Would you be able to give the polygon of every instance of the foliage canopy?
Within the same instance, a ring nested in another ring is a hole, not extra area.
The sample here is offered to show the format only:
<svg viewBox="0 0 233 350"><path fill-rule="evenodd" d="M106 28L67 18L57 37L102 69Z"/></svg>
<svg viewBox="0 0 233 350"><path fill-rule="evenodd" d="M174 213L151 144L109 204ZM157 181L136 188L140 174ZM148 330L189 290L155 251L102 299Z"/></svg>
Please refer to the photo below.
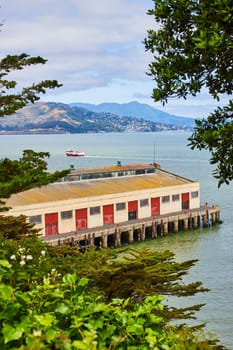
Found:
<svg viewBox="0 0 233 350"><path fill-rule="evenodd" d="M47 173L47 163L45 159L51 155L47 152L36 152L32 150L24 150L22 158L18 160L12 160L5 158L0 160L0 213L8 209L4 205L3 199L8 197L13 194L19 192L35 187L45 185L63 177L71 171L69 170L57 171L53 173ZM39 95L46 93L46 89L53 89L62 86L55 80L45 80L24 88L17 92L17 81L6 78L12 72L21 70L32 65L45 64L47 60L39 56L35 57L23 53L18 55L8 55L0 60L0 118L14 113L21 108L40 99ZM23 234L32 234L37 232L32 225L27 223L25 216L13 217L8 217L0 215L0 232L9 238L16 238Z"/></svg>
<svg viewBox="0 0 233 350"><path fill-rule="evenodd" d="M217 0L210 1L206 0L181 0L177 1L169 0L154 0L154 9L147 11L149 15L153 16L158 26L156 30L148 29L148 37L144 40L145 48L153 54L153 60L149 65L148 75L154 78L156 86L153 90L152 98L156 101L167 103L169 97L186 98L190 95L195 97L204 87L213 98L219 100L222 94L232 95L233 89L233 8L232 1L228 0L221 1ZM210 162L216 166L214 175L218 180L220 185L224 183L228 184L233 178L233 103L229 98L229 104L222 108L218 108L206 119L196 121L196 129L189 140L191 148L208 149L211 154Z"/></svg>
<svg viewBox="0 0 233 350"><path fill-rule="evenodd" d="M0 199L8 198L10 195L27 190L31 188L49 184L63 177L69 173L71 169L59 171L51 173L47 172L47 163L46 159L51 155L47 152L36 152L32 150L23 150L23 156L18 160L12 160L5 158L0 160ZM37 232L32 225L26 222L26 217L22 215L18 217L4 216L0 214L0 232L9 238L16 238L23 234L32 234ZM5 208L3 200L0 203L0 212L6 211L9 208Z"/></svg>
<svg viewBox="0 0 233 350"><path fill-rule="evenodd" d="M50 157L49 152L37 152L30 150L24 150L22 157L18 160L11 160L7 158L0 159L0 176L1 180L0 187L0 198L8 198L11 194L27 190L31 188L46 185L59 179L63 177L69 173L70 169L60 171L56 171L52 173L47 171L47 163L46 159Z"/></svg>
<svg viewBox="0 0 233 350"><path fill-rule="evenodd" d="M46 94L46 89L53 89L62 86L62 84L60 84L55 80L45 80L27 87L22 88L20 91L17 91L17 83L15 80L7 79L7 77L11 72L21 70L27 67L33 65L44 64L48 61L40 56L32 57L25 53L17 55L8 55L0 60L0 117L6 116L15 113L18 109L23 108L26 104L35 102L40 99L39 94Z"/></svg>
<svg viewBox="0 0 233 350"><path fill-rule="evenodd" d="M128 298L118 298L116 289L115 297L108 300L94 281L94 270L97 266L97 274L101 274L101 267L104 271L111 270L112 258L116 257L117 253L109 250L92 250L84 254L70 247L49 247L35 237L31 237L17 242L4 239L0 239L0 250L1 254L0 265L0 346L2 350L13 349L65 349L69 350L80 349L86 350L123 349L159 349L176 350L187 349L209 349L216 350L224 349L215 338L207 338L203 331L185 326L172 326L167 320L164 313L163 297L156 294L146 295L146 287L144 296L140 301L130 297L130 292ZM143 251L141 257L144 255L144 263L149 262L155 253ZM167 254L162 255L155 254L158 263L171 255ZM126 277L136 286L134 278L137 274L137 270L134 275ZM122 269L121 263L116 261L113 270ZM171 259L166 264L172 263Z"/></svg>

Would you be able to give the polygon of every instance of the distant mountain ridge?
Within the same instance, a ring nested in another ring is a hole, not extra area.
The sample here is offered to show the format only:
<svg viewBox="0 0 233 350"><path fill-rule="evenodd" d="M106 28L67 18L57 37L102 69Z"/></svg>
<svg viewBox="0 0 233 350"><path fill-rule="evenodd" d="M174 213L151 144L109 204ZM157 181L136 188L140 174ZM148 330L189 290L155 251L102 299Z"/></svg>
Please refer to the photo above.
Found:
<svg viewBox="0 0 233 350"><path fill-rule="evenodd" d="M164 112L149 105L141 103L134 101L127 103L102 103L97 105L95 104L81 103L77 102L69 104L72 106L76 106L84 108L96 112L108 112L120 115L132 117L141 118L155 122L159 123L166 124L174 125L182 127L189 127L193 128L195 126L195 122L193 118L178 116Z"/></svg>
<svg viewBox="0 0 233 350"><path fill-rule="evenodd" d="M84 108L90 106L85 104L80 104L81 106L52 102L44 102L40 101L27 106L12 115L0 119L0 134L19 134L62 133L87 133L110 132L142 132L170 130L187 130L192 128L191 124L187 125L182 120L181 126L170 123L165 123L164 118L157 118L158 121L147 120L143 118L147 105L143 106L138 105L144 112L140 111L136 113L142 117L126 116L133 113L128 110L122 110L122 113L118 114L107 111L98 112ZM134 104L135 114L137 105ZM132 109L132 104L130 104Z"/></svg>

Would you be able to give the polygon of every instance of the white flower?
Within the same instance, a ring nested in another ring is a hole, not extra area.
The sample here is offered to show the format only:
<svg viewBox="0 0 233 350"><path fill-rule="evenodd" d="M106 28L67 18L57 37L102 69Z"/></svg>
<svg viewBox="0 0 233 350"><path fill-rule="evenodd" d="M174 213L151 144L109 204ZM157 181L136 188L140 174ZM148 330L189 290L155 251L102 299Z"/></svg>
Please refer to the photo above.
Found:
<svg viewBox="0 0 233 350"><path fill-rule="evenodd" d="M20 262L20 266L21 264L22 266L26 264L24 260L21 260Z"/></svg>
<svg viewBox="0 0 233 350"><path fill-rule="evenodd" d="M36 338L37 336L40 337L41 335L41 331L39 330L35 330L34 329L33 334Z"/></svg>
<svg viewBox="0 0 233 350"><path fill-rule="evenodd" d="M14 254L10 256L11 261L12 260L15 260L16 258L16 256Z"/></svg>
<svg viewBox="0 0 233 350"><path fill-rule="evenodd" d="M45 250L42 250L41 253L42 256L45 256L46 252Z"/></svg>
<svg viewBox="0 0 233 350"><path fill-rule="evenodd" d="M33 259L32 255L26 255L26 260L32 260Z"/></svg>

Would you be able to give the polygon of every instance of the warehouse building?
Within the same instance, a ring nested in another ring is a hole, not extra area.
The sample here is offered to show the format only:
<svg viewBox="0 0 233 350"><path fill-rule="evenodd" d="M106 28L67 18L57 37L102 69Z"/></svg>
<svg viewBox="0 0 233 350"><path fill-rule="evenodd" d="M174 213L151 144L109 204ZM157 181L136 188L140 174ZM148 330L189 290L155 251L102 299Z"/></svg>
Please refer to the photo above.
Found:
<svg viewBox="0 0 233 350"><path fill-rule="evenodd" d="M200 186L198 181L194 181L161 169L157 164L152 165L144 164L123 166L119 162L116 166L94 169L87 169L75 170L60 182L51 184L12 195L5 204L11 208L7 215L25 215L30 223L34 223L40 230L41 236L59 236L64 234L73 233L77 234L89 229L93 230L100 227L107 227L138 221L143 219L169 215L200 208Z"/></svg>

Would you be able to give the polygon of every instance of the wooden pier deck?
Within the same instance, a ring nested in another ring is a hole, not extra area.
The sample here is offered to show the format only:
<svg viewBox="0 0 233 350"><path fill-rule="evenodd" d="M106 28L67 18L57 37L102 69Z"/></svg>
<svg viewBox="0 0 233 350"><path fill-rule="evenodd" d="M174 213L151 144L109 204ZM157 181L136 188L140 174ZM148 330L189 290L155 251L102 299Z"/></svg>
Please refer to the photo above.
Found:
<svg viewBox="0 0 233 350"><path fill-rule="evenodd" d="M60 245L64 244L77 245L80 249L84 249L88 247L101 247L105 248L110 247L119 247L125 243L132 243L138 241L143 241L146 239L153 239L159 236L165 236L171 233L176 233L180 231L186 231L190 229L196 229L200 227L208 227L220 223L220 214L221 208L216 205L207 205L199 207L200 208L171 213L154 217L150 217L122 222L119 224L114 224L81 230L54 235L44 236L40 238L45 242L52 245Z"/></svg>

